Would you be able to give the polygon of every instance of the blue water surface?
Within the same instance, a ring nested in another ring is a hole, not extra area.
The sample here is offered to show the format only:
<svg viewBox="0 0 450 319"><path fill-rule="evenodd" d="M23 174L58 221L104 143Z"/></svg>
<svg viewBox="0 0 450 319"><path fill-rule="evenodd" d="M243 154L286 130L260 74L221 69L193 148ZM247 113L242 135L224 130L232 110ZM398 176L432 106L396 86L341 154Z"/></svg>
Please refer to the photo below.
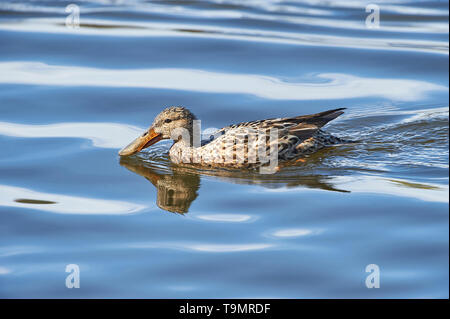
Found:
<svg viewBox="0 0 450 319"><path fill-rule="evenodd" d="M369 1L269 0L263 1L208 0L200 1L86 0L80 1L0 1L0 298L448 298L449 285L448 144L448 1L385 0ZM202 129L217 128L244 121L312 113L347 106L346 113L326 126L326 130L357 143L328 148L291 167L269 175L251 171L218 171L176 166L168 161L167 153L170 143L160 143L138 155L120 159L117 151L143 132L165 106L181 105L189 108L202 122ZM65 269L71 263L80 268L80 288L67 289ZM380 270L380 287L368 289L366 266L376 263ZM379 27L367 20L366 5L376 3L380 13ZM72 3L79 8L79 26L65 8Z"/></svg>

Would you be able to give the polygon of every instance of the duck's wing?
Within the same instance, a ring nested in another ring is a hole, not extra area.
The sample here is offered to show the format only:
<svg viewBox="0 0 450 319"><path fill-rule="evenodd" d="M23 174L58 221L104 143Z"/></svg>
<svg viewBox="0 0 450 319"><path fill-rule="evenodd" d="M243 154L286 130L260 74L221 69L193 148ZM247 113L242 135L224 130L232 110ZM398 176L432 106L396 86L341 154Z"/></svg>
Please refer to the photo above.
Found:
<svg viewBox="0 0 450 319"><path fill-rule="evenodd" d="M332 120L344 113L345 108L340 108L313 114L294 117L277 118L247 122L244 122L228 126L220 129L212 135L211 134L210 141L211 141L220 136L237 129L246 129L244 128L253 129L259 131L265 131L274 128L278 129L280 136L292 135L296 136L302 140L306 139L314 135L319 129Z"/></svg>
<svg viewBox="0 0 450 319"><path fill-rule="evenodd" d="M289 123L293 123L293 125L288 127L287 130L290 135L294 135L303 140L312 137L318 130L329 122L336 118L344 113L343 110L346 108L339 108L314 114L310 115L300 116L288 119Z"/></svg>

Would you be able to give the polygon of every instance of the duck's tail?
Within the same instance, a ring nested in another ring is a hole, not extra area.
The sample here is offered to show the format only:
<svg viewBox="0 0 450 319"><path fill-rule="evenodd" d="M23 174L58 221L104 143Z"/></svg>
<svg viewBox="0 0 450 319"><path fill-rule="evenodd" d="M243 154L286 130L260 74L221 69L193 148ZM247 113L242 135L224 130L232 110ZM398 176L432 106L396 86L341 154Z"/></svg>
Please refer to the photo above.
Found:
<svg viewBox="0 0 450 319"><path fill-rule="evenodd" d="M323 126L329 122L335 119L341 115L344 114L343 110L347 109L345 108L338 108L336 109L330 110L314 114L309 115L299 116L294 119L298 120L301 123L309 124L317 126L319 128Z"/></svg>

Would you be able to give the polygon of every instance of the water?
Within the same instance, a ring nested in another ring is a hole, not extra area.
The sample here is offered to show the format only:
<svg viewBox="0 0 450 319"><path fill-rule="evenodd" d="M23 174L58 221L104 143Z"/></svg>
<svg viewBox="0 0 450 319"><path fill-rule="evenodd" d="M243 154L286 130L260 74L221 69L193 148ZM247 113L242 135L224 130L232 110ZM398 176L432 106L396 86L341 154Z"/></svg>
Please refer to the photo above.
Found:
<svg viewBox="0 0 450 319"><path fill-rule="evenodd" d="M380 29L366 28L366 2L282 1L54 1L0 1L0 298L140 297L145 298L260 297L293 298L448 298L448 102L448 1L376 0L380 8ZM143 131L163 107L170 105L186 105L202 120L203 128L222 127L232 123L273 117L301 115L344 106L347 112L325 128L332 133L361 142L322 150L304 162L269 176L253 172L202 170L172 165L167 158L168 143L161 143L139 155L120 160L116 152ZM80 29L66 28L66 6L72 2L80 6ZM80 289L67 289L65 266L76 263L80 269ZM380 266L380 289L367 289L365 284L367 264Z"/></svg>

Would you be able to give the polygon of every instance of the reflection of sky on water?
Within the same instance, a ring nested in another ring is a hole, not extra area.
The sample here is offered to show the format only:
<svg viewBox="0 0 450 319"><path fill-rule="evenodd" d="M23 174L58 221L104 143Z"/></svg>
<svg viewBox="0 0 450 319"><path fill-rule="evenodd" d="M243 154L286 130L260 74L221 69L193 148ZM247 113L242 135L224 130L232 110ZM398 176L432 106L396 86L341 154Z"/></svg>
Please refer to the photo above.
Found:
<svg viewBox="0 0 450 319"><path fill-rule="evenodd" d="M405 180L396 180L377 176L365 175L361 175L357 176L336 176L332 178L332 181L335 186L353 193L362 193L383 194L402 197L413 198L425 201L448 203L449 189L447 185L443 184L430 184L432 183L420 184ZM277 192L281 193L290 192L304 191L303 189L295 188L278 188L274 189L266 188L262 191L269 192Z"/></svg>
<svg viewBox="0 0 450 319"><path fill-rule="evenodd" d="M282 229L275 231L271 234L272 236L284 238L297 237L305 236L314 235L318 234L322 232L322 230L309 229L301 228L285 228L287 229Z"/></svg>
<svg viewBox="0 0 450 319"><path fill-rule="evenodd" d="M124 87L151 88L204 92L250 94L269 99L296 100L305 100L338 99L370 97L380 97L397 100L410 101L422 98L427 94L433 91L447 91L447 87L423 81L408 79L371 78L336 73L322 74L317 75L314 82L295 83L285 82L273 77L244 74L236 74L187 69L131 69L127 70L117 69L103 69L83 67L50 65L42 63L28 62L0 62L0 83L28 84L33 85L84 86Z"/></svg>
<svg viewBox="0 0 450 319"><path fill-rule="evenodd" d="M165 1L151 2L139 0L79 0L78 3L82 4L90 4L84 8L86 13L99 12L113 12L125 8L129 10L135 9L147 12L164 13L170 15L202 17L216 17L241 18L243 14L250 13L243 10L251 8L256 9L260 12L268 12L270 17L280 13L294 13L306 15L327 16L334 16L339 17L335 9L359 9L374 2L367 0L356 1L352 0L343 0L336 2L316 0L297 0L293 3L288 1L251 1L229 0L202 0L203 4L209 4L212 9L208 10L206 6L197 7L185 5L181 2L177 2L176 10L170 10L171 7L166 5L171 1ZM391 13L418 15L437 16L443 16L447 13L442 9L425 7L410 1L404 0L378 0L377 4L382 5L384 10ZM0 8L16 11L57 13L61 12L60 8L49 3L48 5L40 5L39 2L23 3L5 2ZM228 5L223 8L219 6L213 6L216 4L221 4ZM234 10L228 9L232 4Z"/></svg>
<svg viewBox="0 0 450 319"><path fill-rule="evenodd" d="M37 209L43 211L61 214L77 214L112 215L131 214L143 210L145 206L123 201L98 199L92 198L55 194L39 192L23 188L4 185L0 185L0 206L15 207ZM26 203L27 199L37 201L42 200L54 202L46 204L34 204Z"/></svg>
<svg viewBox="0 0 450 319"><path fill-rule="evenodd" d="M91 140L95 147L108 148L121 148L142 133L143 130L134 126L115 123L64 123L40 125L34 125L20 124L4 122L0 122L0 135L31 138L43 138L52 137L59 138L63 137L72 138L82 138Z"/></svg>
<svg viewBox="0 0 450 319"><path fill-rule="evenodd" d="M366 29L365 1L278 0L274 1L207 0L203 1L77 0L81 8L80 29L65 28L65 2L0 0L0 178L0 298L48 297L105 298L171 298L240 297L335 298L448 297L448 1L380 0L381 22L380 29ZM189 176L169 163L166 154L169 143L159 144L134 158L134 165L122 165L115 151L143 132L163 106L186 105L207 125L218 127L247 120L312 113L343 106L348 108L345 114L325 128L340 136L355 138L363 143L327 149L311 157L311 161L263 179L250 173ZM83 289L69 290L64 287L65 267L69 262L81 265ZM366 264L378 263L382 270L382 289L367 289L364 284ZM178 201L163 203L162 199L177 199L190 210L181 215L163 209L179 205Z"/></svg>
<svg viewBox="0 0 450 319"><path fill-rule="evenodd" d="M247 244L222 244L200 243L163 243L132 243L126 246L130 248L141 249L173 249L190 250L202 252L220 253L241 252L249 251L262 250L274 247L274 244L253 243Z"/></svg>
<svg viewBox="0 0 450 319"><path fill-rule="evenodd" d="M247 222L251 220L254 220L255 218L249 215L241 214L209 214L205 215L197 214L199 215L195 215L195 218L207 221L218 222Z"/></svg>
<svg viewBox="0 0 450 319"><path fill-rule="evenodd" d="M423 22L411 21L400 26L394 24L390 25L383 23L381 36L374 37L373 30L367 29L362 19L353 21L340 19L336 21L322 18L300 17L290 17L283 15L281 19L283 24L288 23L294 27L303 26L310 28L330 28L334 30L355 31L362 33L357 36L334 35L315 32L309 33L295 33L251 28L225 27L214 25L185 23L139 22L124 22L117 20L101 20L85 18L81 20L80 28L73 30L65 27L62 19L30 19L17 22L0 23L0 30L24 32L36 32L93 35L128 37L187 37L203 39L218 39L261 42L279 44L326 46L335 46L353 48L367 48L387 50L410 50L448 54L448 42L432 40L426 38L414 39L398 39L394 41L388 37L382 37L387 33L425 34L439 34L443 36L448 33L447 22ZM268 23L276 23L278 19L260 15L250 14L246 18L264 21Z"/></svg>
<svg viewBox="0 0 450 319"><path fill-rule="evenodd" d="M447 185L443 184L419 184L409 181L388 179L384 178L367 176L363 176L355 178L341 177L336 178L336 183L344 187L347 186L353 192L367 193L386 194L395 196L416 198L424 201L448 203L449 189Z"/></svg>
<svg viewBox="0 0 450 319"><path fill-rule="evenodd" d="M0 267L0 275L5 275L11 273L11 270L5 267Z"/></svg>

